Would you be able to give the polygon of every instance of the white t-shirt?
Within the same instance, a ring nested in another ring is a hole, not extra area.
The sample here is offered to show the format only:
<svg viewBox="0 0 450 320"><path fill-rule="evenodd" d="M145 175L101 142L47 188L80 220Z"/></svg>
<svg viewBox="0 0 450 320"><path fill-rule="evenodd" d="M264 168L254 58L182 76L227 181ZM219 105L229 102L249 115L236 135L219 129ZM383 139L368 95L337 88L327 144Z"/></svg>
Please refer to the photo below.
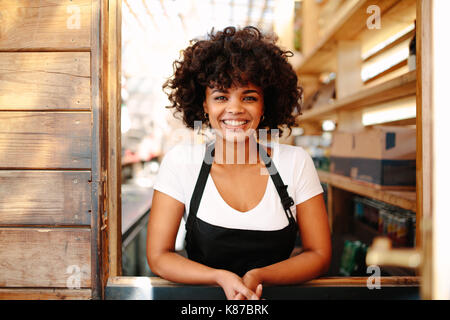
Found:
<svg viewBox="0 0 450 320"><path fill-rule="evenodd" d="M209 174L197 214L198 218L208 223L218 226L236 229L255 230L278 230L288 226L288 220L282 206L281 201L271 177L269 177L265 193L261 201L251 210L243 212L234 209L225 202L218 191L210 175ZM154 189L164 193L185 204L185 214L189 209L190 201L199 174L205 151L205 144L184 143L175 146L167 152L163 159L154 185ZM299 204L323 192L321 184L311 156L301 147L276 143L272 143L272 159L284 183L288 185L288 193L293 198L295 205ZM292 206L291 211L296 218L296 208Z"/></svg>

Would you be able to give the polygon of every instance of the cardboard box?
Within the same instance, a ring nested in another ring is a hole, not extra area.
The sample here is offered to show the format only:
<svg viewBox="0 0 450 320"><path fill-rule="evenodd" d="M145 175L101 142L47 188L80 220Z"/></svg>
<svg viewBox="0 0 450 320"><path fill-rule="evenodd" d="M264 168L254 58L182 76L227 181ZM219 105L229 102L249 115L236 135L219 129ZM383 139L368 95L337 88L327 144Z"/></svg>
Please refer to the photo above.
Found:
<svg viewBox="0 0 450 320"><path fill-rule="evenodd" d="M333 135L333 141L330 153L330 170L331 172L343 175L384 187L398 187L415 188L416 182L416 129L412 127L382 126L376 126L356 132L335 132Z"/></svg>

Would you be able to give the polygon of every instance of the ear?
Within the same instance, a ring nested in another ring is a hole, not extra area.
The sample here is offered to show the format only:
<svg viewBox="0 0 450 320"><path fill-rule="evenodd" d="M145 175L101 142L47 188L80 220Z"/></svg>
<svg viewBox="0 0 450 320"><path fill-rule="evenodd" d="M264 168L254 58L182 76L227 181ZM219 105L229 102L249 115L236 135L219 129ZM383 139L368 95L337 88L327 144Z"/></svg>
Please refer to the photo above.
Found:
<svg viewBox="0 0 450 320"><path fill-rule="evenodd" d="M205 113L208 113L208 110L206 101L204 101L203 104L203 108Z"/></svg>

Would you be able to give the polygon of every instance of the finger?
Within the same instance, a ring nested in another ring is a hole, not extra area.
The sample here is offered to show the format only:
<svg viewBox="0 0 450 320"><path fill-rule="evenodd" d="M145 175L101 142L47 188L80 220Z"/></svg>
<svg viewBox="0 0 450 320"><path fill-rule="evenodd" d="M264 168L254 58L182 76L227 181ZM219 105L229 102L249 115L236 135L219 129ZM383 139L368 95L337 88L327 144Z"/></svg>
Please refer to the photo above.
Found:
<svg viewBox="0 0 450 320"><path fill-rule="evenodd" d="M225 292L226 298L228 300L233 300L234 298L233 294L231 293L229 293Z"/></svg>
<svg viewBox="0 0 450 320"><path fill-rule="evenodd" d="M238 291L249 300L259 300L259 297L251 290L246 287L246 286L243 285L239 287L237 291Z"/></svg>
<svg viewBox="0 0 450 320"><path fill-rule="evenodd" d="M241 293L237 293L234 298L233 300L245 300L245 298Z"/></svg>
<svg viewBox="0 0 450 320"><path fill-rule="evenodd" d="M262 291L263 289L262 284L259 284L256 289L256 292L255 292L259 299L260 297L261 299Z"/></svg>

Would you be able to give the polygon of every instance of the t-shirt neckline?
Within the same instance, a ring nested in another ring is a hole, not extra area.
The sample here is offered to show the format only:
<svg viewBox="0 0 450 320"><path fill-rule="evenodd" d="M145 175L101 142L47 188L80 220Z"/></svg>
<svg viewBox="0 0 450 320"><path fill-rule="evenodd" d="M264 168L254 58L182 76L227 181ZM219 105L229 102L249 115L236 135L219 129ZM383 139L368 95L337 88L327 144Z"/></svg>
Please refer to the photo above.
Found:
<svg viewBox="0 0 450 320"><path fill-rule="evenodd" d="M240 211L232 207L224 200L217 187L211 175L209 174L208 176L208 180L212 186L213 190L214 193L217 199L225 205L225 207L234 212L240 214L249 214L254 211L259 209L263 204L267 196L269 187L269 184L271 180L271 179L270 175L267 180L266 187L263 196L256 206L246 211Z"/></svg>

